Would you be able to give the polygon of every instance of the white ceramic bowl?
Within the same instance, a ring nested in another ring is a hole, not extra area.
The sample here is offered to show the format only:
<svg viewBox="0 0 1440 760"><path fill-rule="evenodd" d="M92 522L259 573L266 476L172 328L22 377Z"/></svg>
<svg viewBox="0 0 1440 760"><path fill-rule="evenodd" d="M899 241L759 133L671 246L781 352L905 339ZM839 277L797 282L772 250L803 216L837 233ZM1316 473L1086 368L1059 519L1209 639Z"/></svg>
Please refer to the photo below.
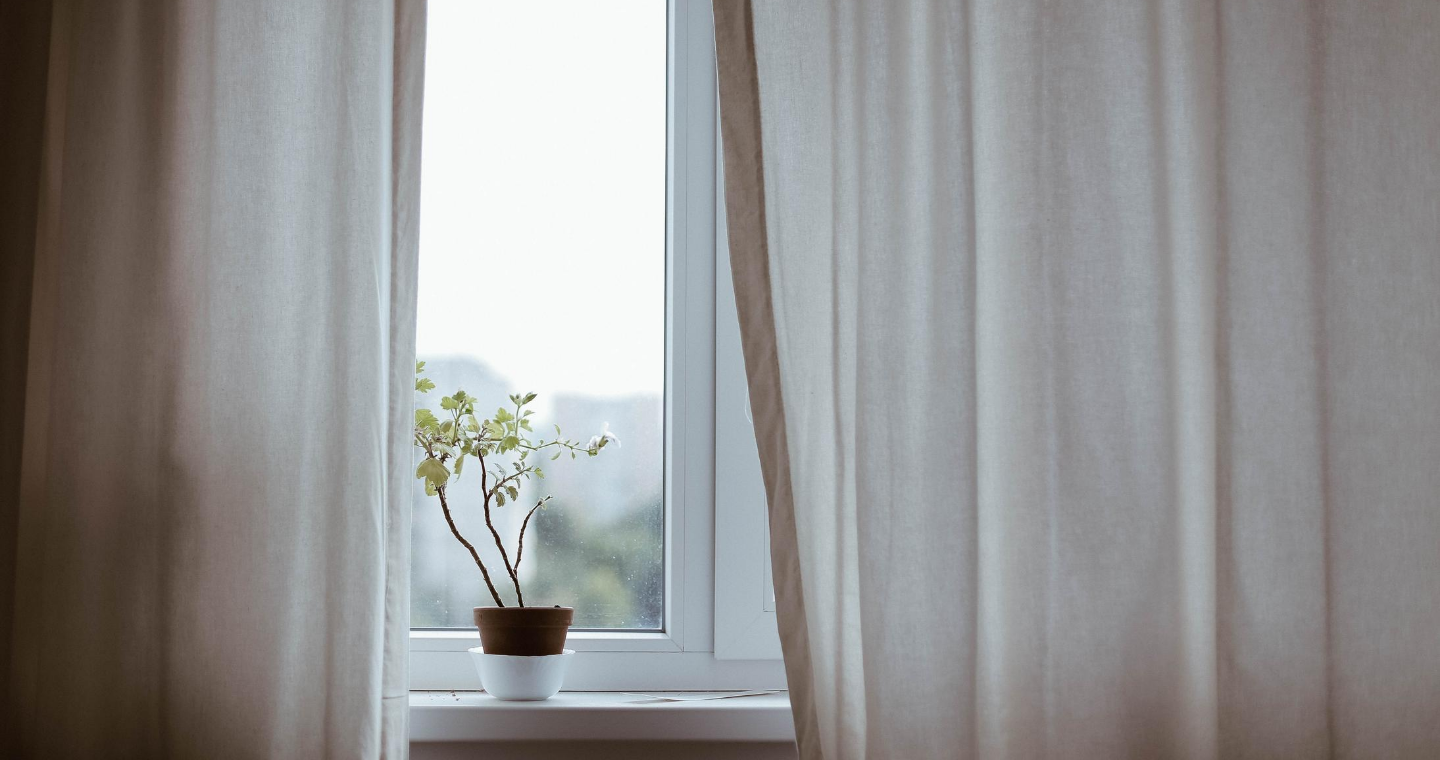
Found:
<svg viewBox="0 0 1440 760"><path fill-rule="evenodd" d="M561 654L544 656L519 656L486 654L480 646L468 650L485 691L498 699L512 701L538 701L548 699L560 690L574 650L565 649Z"/></svg>

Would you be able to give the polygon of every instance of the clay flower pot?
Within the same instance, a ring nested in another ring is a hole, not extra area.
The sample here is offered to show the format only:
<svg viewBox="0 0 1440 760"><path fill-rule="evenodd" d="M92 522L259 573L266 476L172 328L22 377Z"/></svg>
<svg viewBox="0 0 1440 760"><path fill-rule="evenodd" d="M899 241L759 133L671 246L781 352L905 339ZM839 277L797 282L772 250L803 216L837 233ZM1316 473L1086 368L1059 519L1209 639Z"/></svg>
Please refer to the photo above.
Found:
<svg viewBox="0 0 1440 760"><path fill-rule="evenodd" d="M483 650L486 654L517 656L545 656L558 655L563 652L568 629L573 619L573 607L476 607L473 612L475 624L479 630Z"/></svg>

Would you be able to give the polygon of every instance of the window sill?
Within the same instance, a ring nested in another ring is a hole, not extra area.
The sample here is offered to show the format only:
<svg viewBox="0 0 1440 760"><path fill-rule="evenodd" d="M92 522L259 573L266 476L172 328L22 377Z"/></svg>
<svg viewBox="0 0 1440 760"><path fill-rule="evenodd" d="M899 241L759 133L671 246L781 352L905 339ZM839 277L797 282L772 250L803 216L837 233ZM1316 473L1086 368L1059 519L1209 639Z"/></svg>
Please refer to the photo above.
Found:
<svg viewBox="0 0 1440 760"><path fill-rule="evenodd" d="M699 696L720 696L725 692L701 693L650 692L645 694L614 692L563 692L544 702L504 702L481 692L459 691L412 691L409 698L411 742L450 742L558 740L794 742L794 731L787 691L698 701ZM687 701L662 701L671 697Z"/></svg>

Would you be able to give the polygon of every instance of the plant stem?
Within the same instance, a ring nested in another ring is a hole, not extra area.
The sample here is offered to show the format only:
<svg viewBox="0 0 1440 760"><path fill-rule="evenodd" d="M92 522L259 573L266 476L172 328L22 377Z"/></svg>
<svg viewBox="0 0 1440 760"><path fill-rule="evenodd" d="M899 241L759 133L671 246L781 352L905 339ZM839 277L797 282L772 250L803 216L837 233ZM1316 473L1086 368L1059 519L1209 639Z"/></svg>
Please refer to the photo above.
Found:
<svg viewBox="0 0 1440 760"><path fill-rule="evenodd" d="M487 485L488 479L486 464L483 455L476 453L481 469L483 504L483 510L486 525L490 532L517 593L517 603L518 607L524 607L523 596L517 574L510 562L502 540L493 524L491 514L491 503L492 495Z"/></svg>
<svg viewBox="0 0 1440 760"><path fill-rule="evenodd" d="M533 452L538 452L544 449L558 445L570 450L580 452L588 452L588 449L575 445L571 442L563 440L554 440L537 446L520 443L517 448Z"/></svg>
<svg viewBox="0 0 1440 760"><path fill-rule="evenodd" d="M513 474L501 477L496 484L494 490L497 491L504 487L505 484L513 481L517 483L522 474L518 472Z"/></svg>
<svg viewBox="0 0 1440 760"><path fill-rule="evenodd" d="M480 570L487 586L497 606L501 608L505 606L492 582L487 569L480 558L475 548L459 531L452 517L446 498L444 485L436 488L444 515L453 534L469 551Z"/></svg>
<svg viewBox="0 0 1440 760"><path fill-rule="evenodd" d="M515 567L517 574L523 554L523 542L526 530L529 522L534 513L550 500L551 496L546 496L539 501L536 505L529 510L522 523L517 546L517 553L515 563Z"/></svg>

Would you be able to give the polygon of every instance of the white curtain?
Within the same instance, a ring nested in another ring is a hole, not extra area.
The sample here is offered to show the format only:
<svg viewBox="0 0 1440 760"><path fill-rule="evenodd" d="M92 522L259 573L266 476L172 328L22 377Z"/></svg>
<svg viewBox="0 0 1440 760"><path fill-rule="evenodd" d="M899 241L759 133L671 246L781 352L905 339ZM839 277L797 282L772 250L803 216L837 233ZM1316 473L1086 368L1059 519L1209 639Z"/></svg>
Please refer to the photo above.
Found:
<svg viewBox="0 0 1440 760"><path fill-rule="evenodd" d="M830 758L1440 758L1440 4L1422 0L1229 2L1040 2L1035 0L749 3L715 2L731 252L759 440L769 494L779 615L802 754Z"/></svg>
<svg viewBox="0 0 1440 760"><path fill-rule="evenodd" d="M95 2L7 3L4 12L4 290L0 546L0 674L5 677L0 753L8 757L371 758L406 754L409 486L418 150L425 6L404 0Z"/></svg>

